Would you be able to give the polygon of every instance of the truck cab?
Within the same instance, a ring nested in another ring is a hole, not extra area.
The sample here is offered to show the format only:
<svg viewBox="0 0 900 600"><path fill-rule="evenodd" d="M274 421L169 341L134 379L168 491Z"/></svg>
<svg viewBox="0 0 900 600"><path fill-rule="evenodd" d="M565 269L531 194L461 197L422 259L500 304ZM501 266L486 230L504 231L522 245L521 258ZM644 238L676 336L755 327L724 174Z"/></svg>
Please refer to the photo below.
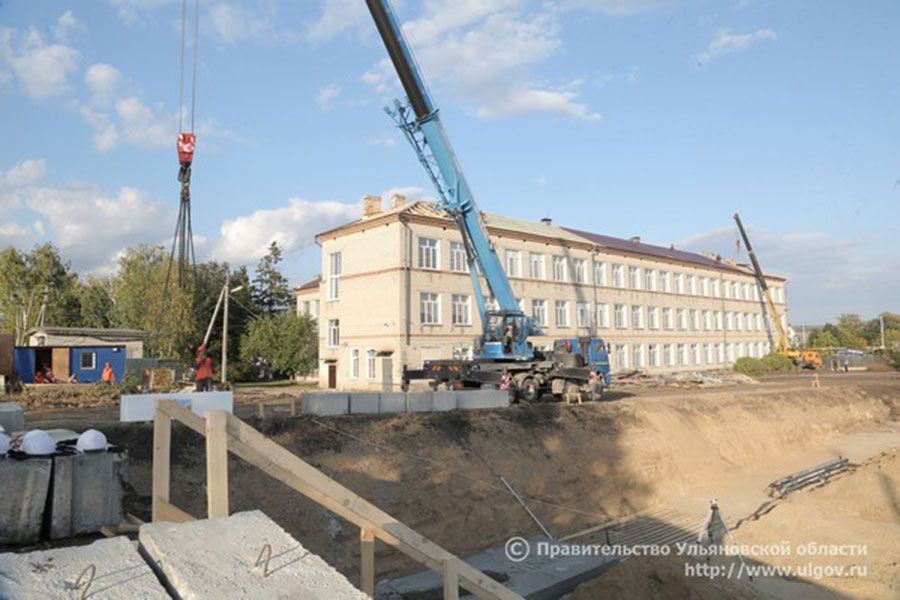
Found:
<svg viewBox="0 0 900 600"><path fill-rule="evenodd" d="M565 338L554 340L553 353L555 358L569 367L586 367L601 376L605 387L610 384L610 369L608 352L604 341L600 338L581 337L577 338Z"/></svg>

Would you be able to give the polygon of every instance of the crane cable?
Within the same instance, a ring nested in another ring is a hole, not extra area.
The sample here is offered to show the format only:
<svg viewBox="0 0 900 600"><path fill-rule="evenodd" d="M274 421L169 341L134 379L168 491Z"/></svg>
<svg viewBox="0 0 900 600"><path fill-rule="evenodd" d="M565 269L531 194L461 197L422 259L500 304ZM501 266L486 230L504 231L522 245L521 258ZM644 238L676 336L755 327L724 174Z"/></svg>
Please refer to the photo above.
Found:
<svg viewBox="0 0 900 600"><path fill-rule="evenodd" d="M180 46L179 100L178 107L178 133L183 132L184 92L186 40L187 18L187 8L188 0L182 0L182 16ZM199 0L195 0L194 29L193 52L191 83L191 104L190 115L191 119L190 134L195 132L195 115L197 70L199 31Z"/></svg>

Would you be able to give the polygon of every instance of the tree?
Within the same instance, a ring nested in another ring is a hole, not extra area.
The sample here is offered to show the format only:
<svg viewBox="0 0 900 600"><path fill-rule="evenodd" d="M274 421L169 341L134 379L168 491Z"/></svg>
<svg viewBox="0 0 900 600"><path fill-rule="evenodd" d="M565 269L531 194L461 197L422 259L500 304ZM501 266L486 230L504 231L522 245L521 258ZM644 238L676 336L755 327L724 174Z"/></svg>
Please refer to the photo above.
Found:
<svg viewBox="0 0 900 600"><path fill-rule="evenodd" d="M241 343L241 360L247 365L256 365L260 363L280 375L291 377L310 373L317 366L318 335L315 321L307 315L298 315L292 311L286 311L263 317L251 322L247 332Z"/></svg>
<svg viewBox="0 0 900 600"><path fill-rule="evenodd" d="M864 349L868 346L864 335L865 323L858 314L841 314L838 319L837 327L840 344L849 348Z"/></svg>
<svg viewBox="0 0 900 600"><path fill-rule="evenodd" d="M840 342L836 336L827 327L821 331L817 332L810 336L809 345L815 348L831 348L839 346Z"/></svg>
<svg viewBox="0 0 900 600"><path fill-rule="evenodd" d="M274 240L269 247L268 253L260 261L257 266L253 283L253 298L256 305L264 315L271 315L288 309L291 304L292 296L287 280L277 267L282 258L282 252Z"/></svg>
<svg viewBox="0 0 900 600"><path fill-rule="evenodd" d="M98 328L105 328L110 327L114 303L110 291L112 283L108 280L93 276L78 285L78 295L80 307L80 325L85 327Z"/></svg>

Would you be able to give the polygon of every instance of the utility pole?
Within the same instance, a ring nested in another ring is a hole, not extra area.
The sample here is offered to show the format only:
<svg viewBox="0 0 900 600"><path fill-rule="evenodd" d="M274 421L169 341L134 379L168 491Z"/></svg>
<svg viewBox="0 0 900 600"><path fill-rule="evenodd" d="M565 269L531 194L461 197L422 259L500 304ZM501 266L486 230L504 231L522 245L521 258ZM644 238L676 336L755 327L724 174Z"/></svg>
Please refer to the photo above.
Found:
<svg viewBox="0 0 900 600"><path fill-rule="evenodd" d="M227 357L228 335L229 303L231 291L230 286L230 267L226 265L226 275L224 291L223 322L222 357L222 384L227 386Z"/></svg>
<svg viewBox="0 0 900 600"><path fill-rule="evenodd" d="M885 342L885 333L884 316L883 313L880 317L880 332L881 348L883 351L886 347Z"/></svg>

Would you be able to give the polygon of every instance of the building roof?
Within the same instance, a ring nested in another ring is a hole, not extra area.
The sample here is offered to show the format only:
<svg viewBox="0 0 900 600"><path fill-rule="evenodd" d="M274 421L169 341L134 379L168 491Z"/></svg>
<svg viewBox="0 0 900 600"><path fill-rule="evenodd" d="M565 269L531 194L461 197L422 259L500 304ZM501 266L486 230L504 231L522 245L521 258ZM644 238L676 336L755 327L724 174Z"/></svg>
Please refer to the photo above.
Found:
<svg viewBox="0 0 900 600"><path fill-rule="evenodd" d="M308 290L317 289L321 283L321 275L317 275L316 277L294 288L294 292L300 292Z"/></svg>
<svg viewBox="0 0 900 600"><path fill-rule="evenodd" d="M44 326L30 329L25 334L26 337L36 334L41 333L48 335L73 336L93 337L100 338L131 339L143 339L147 335L144 331L136 329L110 328L63 327L55 326Z"/></svg>
<svg viewBox="0 0 900 600"><path fill-rule="evenodd" d="M639 238L623 239L543 222L537 223L489 213L482 213L487 227L495 229L599 247L614 251L651 257L704 267L737 273L755 275L749 266L698 253L675 249L641 242ZM336 228L318 234L319 237L358 225L405 215L449 220L448 212L437 209L434 202L421 201L414 202L387 210L349 222ZM784 278L767 273L766 277L784 280ZM317 286L319 280L315 280Z"/></svg>

